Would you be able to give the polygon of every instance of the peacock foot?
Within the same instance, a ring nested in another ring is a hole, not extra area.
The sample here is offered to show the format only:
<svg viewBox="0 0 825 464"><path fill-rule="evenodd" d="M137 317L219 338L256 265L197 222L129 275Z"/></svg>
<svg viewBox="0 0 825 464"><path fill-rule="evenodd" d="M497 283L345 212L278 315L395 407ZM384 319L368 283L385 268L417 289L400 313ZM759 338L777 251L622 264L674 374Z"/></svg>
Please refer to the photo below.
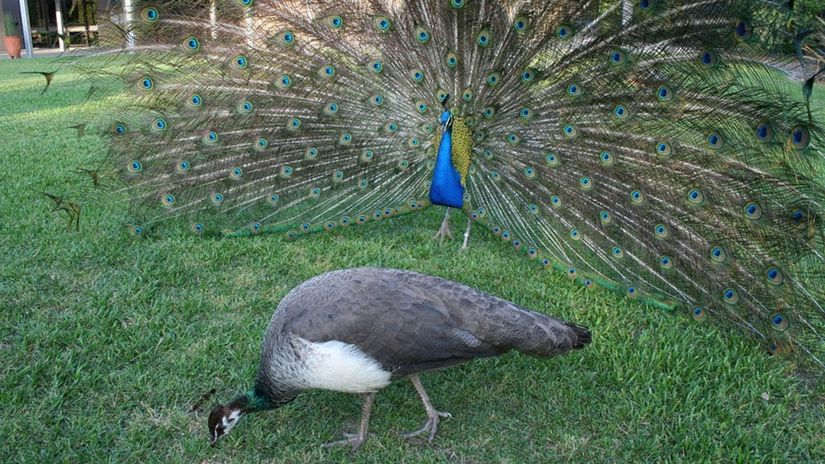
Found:
<svg viewBox="0 0 825 464"><path fill-rule="evenodd" d="M449 223L449 219L446 215L439 229L433 238L439 240L439 243L443 243L444 239L448 237L451 239L453 238Z"/></svg>
<svg viewBox="0 0 825 464"><path fill-rule="evenodd" d="M347 433L343 433L344 439L342 440L325 443L321 445L324 448L331 448L341 446L351 446L351 450L350 453L355 454L360 448L366 440L368 436L373 434Z"/></svg>
<svg viewBox="0 0 825 464"><path fill-rule="evenodd" d="M419 430L403 434L404 438L412 438L420 435L429 432L428 441L431 443L438 430L438 425L440 418L449 418L453 416L448 412L443 412L433 409L427 411L428 418L423 427Z"/></svg>

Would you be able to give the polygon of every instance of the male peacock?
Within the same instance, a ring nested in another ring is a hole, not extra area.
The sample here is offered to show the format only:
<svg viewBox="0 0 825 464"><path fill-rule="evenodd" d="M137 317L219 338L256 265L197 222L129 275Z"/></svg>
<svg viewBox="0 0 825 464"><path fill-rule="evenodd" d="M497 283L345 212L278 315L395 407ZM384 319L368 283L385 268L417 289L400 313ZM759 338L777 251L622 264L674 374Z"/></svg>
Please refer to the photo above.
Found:
<svg viewBox="0 0 825 464"><path fill-rule="evenodd" d="M668 308L680 302L699 320L709 316L737 325L769 341L772 350L794 348L824 366L824 295L822 138L817 122L822 109L808 110L804 97L792 97L773 65L786 63L762 49L771 8L758 0L519 1L452 0L232 1L173 0L142 4L114 18L119 32L136 48L115 58L128 97L110 123L112 158L133 191L135 235L156 231L158 223L179 224L197 234L241 235L275 231L294 239L306 233L356 225L439 204L460 210L529 257L587 285L600 284Z"/></svg>
<svg viewBox="0 0 825 464"><path fill-rule="evenodd" d="M422 400L427 416L424 426L407 437L426 433L431 442L436 433L439 419L451 416L434 408L418 376L420 372L444 368L482 357L496 356L514 349L536 357L550 357L583 347L591 341L588 329L531 311L461 284L413 272L378 268L360 268L330 272L306 281L291 291L280 303L265 333L260 364L254 387L226 405L219 405L211 412L208 423L212 443L230 431L244 414L276 408L290 402L303 390L317 388L366 395L359 430L349 438L325 446L348 445L357 450L367 437L369 419L375 392L387 386L392 379L409 377Z"/></svg>

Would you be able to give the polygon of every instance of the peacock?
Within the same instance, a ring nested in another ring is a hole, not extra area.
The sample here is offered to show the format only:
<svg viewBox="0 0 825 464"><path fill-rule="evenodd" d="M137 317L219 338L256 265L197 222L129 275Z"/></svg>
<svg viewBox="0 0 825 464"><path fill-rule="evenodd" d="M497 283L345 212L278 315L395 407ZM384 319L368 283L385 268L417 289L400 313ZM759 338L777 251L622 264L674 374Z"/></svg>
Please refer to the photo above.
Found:
<svg viewBox="0 0 825 464"><path fill-rule="evenodd" d="M663 309L683 308L696 320L715 320L764 338L771 353L793 351L825 368L825 266L822 109L810 106L812 81L802 94L783 76L794 64L764 47L775 13L768 3L755 0L584 0L580 1L474 0L166 0L117 6L102 33L121 48L94 57L92 100L110 105L103 128L111 141L108 160L130 191L129 231L137 236L183 233L227 237L272 233L292 240L314 232L329 232L436 207L446 210L437 238L451 236L449 215L462 214L470 226L484 227L536 265L562 272L586 287L603 286Z"/></svg>
<svg viewBox="0 0 825 464"><path fill-rule="evenodd" d="M275 312L265 333L260 363L254 386L225 405L217 405L210 414L208 424L212 445L234 428L243 415L277 408L291 402L305 389L323 389L365 395L362 416L357 432L340 441L328 443L324 447L350 446L353 453L362 446L368 435L369 420L376 393L395 379L409 378L421 398L427 417L423 428L405 435L411 437L426 434L430 442L437 433L440 418L452 416L435 408L420 380L419 373L445 368L478 358L497 356L514 349L536 357L551 357L584 347L591 342L591 334L586 328L531 311L464 285L436 277L401 270L374 268L357 268L329 272L302 283L285 296Z"/></svg>

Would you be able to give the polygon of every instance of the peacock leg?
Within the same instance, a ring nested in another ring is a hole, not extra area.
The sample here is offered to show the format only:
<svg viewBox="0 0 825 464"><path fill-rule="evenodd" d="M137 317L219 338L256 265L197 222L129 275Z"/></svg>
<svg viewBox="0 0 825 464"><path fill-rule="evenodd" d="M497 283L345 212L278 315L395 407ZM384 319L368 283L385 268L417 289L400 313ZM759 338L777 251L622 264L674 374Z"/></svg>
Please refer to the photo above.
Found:
<svg viewBox="0 0 825 464"><path fill-rule="evenodd" d="M433 239L438 239L439 243L443 243L445 237L453 238L450 228L449 222L450 208L448 207L443 221L438 231L434 236Z"/></svg>
<svg viewBox="0 0 825 464"><path fill-rule="evenodd" d="M364 403L362 409L362 413L361 422L357 433L353 434L344 434L347 438L343 440L322 444L322 447L327 448L347 445L352 447L351 452L353 454L357 452L368 436L368 428L371 409L374 402L375 393L368 393L364 395Z"/></svg>
<svg viewBox="0 0 825 464"><path fill-rule="evenodd" d="M404 434L406 438L414 437L424 433L429 432L428 441L432 442L438 428L438 423L441 417L448 418L452 417L450 413L436 410L433 406L419 378L418 373L408 376L415 387L422 401L428 418L423 427L416 431Z"/></svg>
<svg viewBox="0 0 825 464"><path fill-rule="evenodd" d="M463 243L461 248L462 250L466 249L468 245L468 241L470 234L472 222L472 219L468 218L467 227L467 228L464 234Z"/></svg>

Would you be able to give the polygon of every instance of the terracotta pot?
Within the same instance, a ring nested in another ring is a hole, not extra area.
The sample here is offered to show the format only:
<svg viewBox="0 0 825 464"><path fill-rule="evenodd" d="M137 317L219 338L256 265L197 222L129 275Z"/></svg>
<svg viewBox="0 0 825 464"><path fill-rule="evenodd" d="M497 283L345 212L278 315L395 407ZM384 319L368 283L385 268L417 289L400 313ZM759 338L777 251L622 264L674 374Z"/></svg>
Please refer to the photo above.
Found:
<svg viewBox="0 0 825 464"><path fill-rule="evenodd" d="M5 48L10 58L21 58L22 38L18 36L4 36L4 42Z"/></svg>

